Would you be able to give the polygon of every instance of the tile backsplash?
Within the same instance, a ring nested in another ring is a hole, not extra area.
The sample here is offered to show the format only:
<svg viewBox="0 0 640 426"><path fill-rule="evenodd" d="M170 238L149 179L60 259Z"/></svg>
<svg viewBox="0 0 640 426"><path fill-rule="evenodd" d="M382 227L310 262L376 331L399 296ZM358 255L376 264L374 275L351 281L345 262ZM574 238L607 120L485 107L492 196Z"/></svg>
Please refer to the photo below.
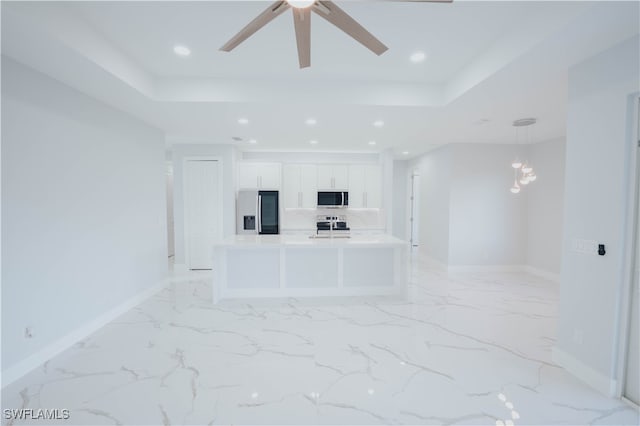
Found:
<svg viewBox="0 0 640 426"><path fill-rule="evenodd" d="M385 219L383 209L352 209L346 208L344 209L282 209L281 213L282 215L280 224L283 231L292 230L315 230L316 226L316 218L318 215L327 216L346 216L346 220L349 227L353 230L383 230L385 227Z"/></svg>

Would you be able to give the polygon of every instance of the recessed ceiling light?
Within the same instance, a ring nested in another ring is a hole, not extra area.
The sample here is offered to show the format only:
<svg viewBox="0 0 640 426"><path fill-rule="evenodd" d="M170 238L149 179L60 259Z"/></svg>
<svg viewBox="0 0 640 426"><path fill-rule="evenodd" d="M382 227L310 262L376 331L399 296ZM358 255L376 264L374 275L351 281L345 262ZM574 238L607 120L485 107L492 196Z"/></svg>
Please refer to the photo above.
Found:
<svg viewBox="0 0 640 426"><path fill-rule="evenodd" d="M257 142L257 140L255 139L251 139L247 142L250 144L256 144Z"/></svg>
<svg viewBox="0 0 640 426"><path fill-rule="evenodd" d="M305 122L306 124L311 126L317 124L317 120L314 118L308 118Z"/></svg>
<svg viewBox="0 0 640 426"><path fill-rule="evenodd" d="M384 121L380 120L377 120L373 122L373 124L374 126L379 128L384 126Z"/></svg>
<svg viewBox="0 0 640 426"><path fill-rule="evenodd" d="M179 55L180 56L188 56L191 54L191 50L187 47L182 45L175 45L173 49L175 54Z"/></svg>
<svg viewBox="0 0 640 426"><path fill-rule="evenodd" d="M376 145L376 141L369 141L368 144L374 146L372 145Z"/></svg>
<svg viewBox="0 0 640 426"><path fill-rule="evenodd" d="M240 124L245 125L249 123L249 120L246 118L240 118L236 121Z"/></svg>
<svg viewBox="0 0 640 426"><path fill-rule="evenodd" d="M313 145L318 144L318 141L316 140L311 140L309 143Z"/></svg>
<svg viewBox="0 0 640 426"><path fill-rule="evenodd" d="M426 58L426 54L425 53L421 51L418 51L411 54L410 59L411 62L414 63L419 63L423 62Z"/></svg>
<svg viewBox="0 0 640 426"><path fill-rule="evenodd" d="M409 151L403 151L402 154L404 155L408 155L409 153Z"/></svg>

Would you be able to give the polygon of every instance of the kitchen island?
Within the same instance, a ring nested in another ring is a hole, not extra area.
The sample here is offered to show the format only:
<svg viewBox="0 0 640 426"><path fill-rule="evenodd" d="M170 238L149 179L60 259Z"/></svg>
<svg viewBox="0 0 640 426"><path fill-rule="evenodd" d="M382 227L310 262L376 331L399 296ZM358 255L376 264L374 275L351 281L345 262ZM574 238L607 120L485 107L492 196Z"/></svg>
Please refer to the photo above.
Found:
<svg viewBox="0 0 640 426"><path fill-rule="evenodd" d="M407 273L407 255L408 243L392 236L382 234L367 236L352 236L348 238L313 238L302 235L236 235L229 237L214 245L213 256L213 302L231 298L290 297L345 296L404 295L406 291Z"/></svg>

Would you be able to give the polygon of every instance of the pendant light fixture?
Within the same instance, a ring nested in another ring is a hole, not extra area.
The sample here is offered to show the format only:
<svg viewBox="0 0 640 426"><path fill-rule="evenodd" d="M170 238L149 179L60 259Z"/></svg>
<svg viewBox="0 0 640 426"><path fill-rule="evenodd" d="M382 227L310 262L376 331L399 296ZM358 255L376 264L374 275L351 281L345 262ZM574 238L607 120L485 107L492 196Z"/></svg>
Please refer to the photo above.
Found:
<svg viewBox="0 0 640 426"><path fill-rule="evenodd" d="M511 163L511 167L514 169L515 173L514 185L510 189L512 193L517 194L521 191L521 186L527 186L532 182L536 181L537 177L531 165L528 161L521 161L517 155L516 159ZM513 125L516 129L516 147L518 151L520 151L519 138L519 128L523 126L526 130L526 144L530 144L529 131L529 127L537 122L537 118L524 118L513 121Z"/></svg>
<svg viewBox="0 0 640 426"><path fill-rule="evenodd" d="M521 189L518 183L518 177L517 179L518 171L516 170L514 170L514 183L510 190L513 194L515 194L519 193Z"/></svg>

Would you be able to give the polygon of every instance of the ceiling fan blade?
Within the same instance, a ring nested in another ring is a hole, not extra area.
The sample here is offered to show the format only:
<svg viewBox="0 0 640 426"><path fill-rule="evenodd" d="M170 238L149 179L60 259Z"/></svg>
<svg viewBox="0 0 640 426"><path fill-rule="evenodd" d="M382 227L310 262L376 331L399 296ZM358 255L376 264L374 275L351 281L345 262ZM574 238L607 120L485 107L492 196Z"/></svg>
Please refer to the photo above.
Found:
<svg viewBox="0 0 640 426"><path fill-rule="evenodd" d="M309 8L299 9L294 8L293 13L299 62L300 68L305 68L310 66L310 30L311 12Z"/></svg>
<svg viewBox="0 0 640 426"><path fill-rule="evenodd" d="M357 22L335 4L331 1L324 1L318 0L313 7L314 12L334 25L342 30L353 38L378 55L384 53L389 48L381 42Z"/></svg>
<svg viewBox="0 0 640 426"><path fill-rule="evenodd" d="M224 45L219 50L228 52L232 50L268 23L291 7L285 0L278 0L270 6L247 25L234 36Z"/></svg>

